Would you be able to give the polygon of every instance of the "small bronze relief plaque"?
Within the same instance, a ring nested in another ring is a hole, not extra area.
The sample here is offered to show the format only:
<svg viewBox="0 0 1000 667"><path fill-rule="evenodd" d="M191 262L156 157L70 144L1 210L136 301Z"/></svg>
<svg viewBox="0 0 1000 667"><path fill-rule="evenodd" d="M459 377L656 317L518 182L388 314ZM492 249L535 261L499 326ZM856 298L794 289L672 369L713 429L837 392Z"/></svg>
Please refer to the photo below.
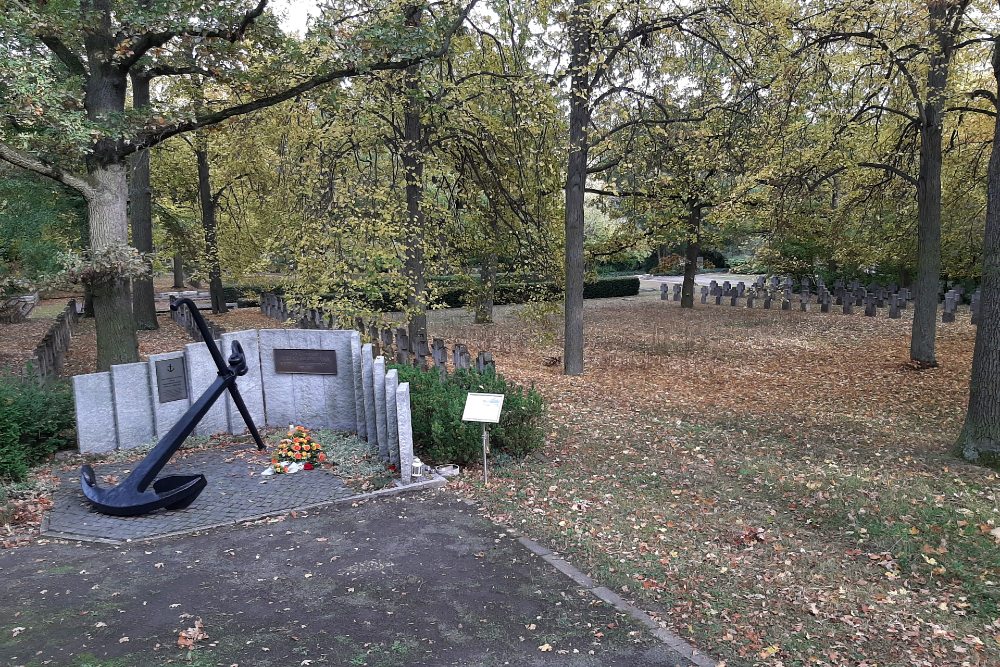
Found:
<svg viewBox="0 0 1000 667"><path fill-rule="evenodd" d="M337 370L336 350L301 349L276 349L274 351L274 373L286 373L316 374L337 375Z"/></svg>
<svg viewBox="0 0 1000 667"><path fill-rule="evenodd" d="M188 389L186 381L185 362L183 356L172 359L166 359L155 362L156 378L159 402L164 403L188 399Z"/></svg>

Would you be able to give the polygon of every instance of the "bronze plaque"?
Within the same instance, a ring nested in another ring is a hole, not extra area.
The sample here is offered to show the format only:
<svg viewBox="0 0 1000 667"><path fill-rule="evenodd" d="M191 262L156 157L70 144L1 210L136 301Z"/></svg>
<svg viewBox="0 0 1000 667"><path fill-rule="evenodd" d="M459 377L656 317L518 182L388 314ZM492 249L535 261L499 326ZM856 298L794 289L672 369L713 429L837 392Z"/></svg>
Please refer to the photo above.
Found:
<svg viewBox="0 0 1000 667"><path fill-rule="evenodd" d="M166 359L155 362L156 378L159 402L164 403L188 399L188 389L186 381L185 364L184 356L171 359Z"/></svg>
<svg viewBox="0 0 1000 667"><path fill-rule="evenodd" d="M337 369L336 350L300 349L277 349L273 349L274 357L274 372L287 374L292 373L337 375Z"/></svg>

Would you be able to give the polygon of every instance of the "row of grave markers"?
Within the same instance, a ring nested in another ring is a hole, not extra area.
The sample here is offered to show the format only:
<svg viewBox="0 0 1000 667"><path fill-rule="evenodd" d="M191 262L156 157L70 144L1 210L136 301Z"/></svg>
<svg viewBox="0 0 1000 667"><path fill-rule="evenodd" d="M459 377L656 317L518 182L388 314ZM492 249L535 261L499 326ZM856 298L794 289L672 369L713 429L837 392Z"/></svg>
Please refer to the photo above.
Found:
<svg viewBox="0 0 1000 667"><path fill-rule="evenodd" d="M708 304L711 298L717 306L728 300L731 306L738 306L742 298L746 308L754 308L759 300L764 309L771 309L776 299L781 310L793 310L793 297L798 296L798 309L804 312L810 310L810 303L819 306L821 312L829 313L834 305L841 307L844 314L853 314L855 308L863 308L865 316L876 317L880 308L888 308L888 318L895 319L901 317L901 311L906 310L912 298L909 288L885 287L875 285L864 287L854 280L849 286L838 280L832 293L821 281L812 284L807 278L798 285L799 291L794 293L795 284L789 277L781 281L775 276L768 282L762 276L749 287L742 281L732 284L727 280L721 285L713 279L709 286L700 286L701 304ZM958 306L964 296L964 288L958 287L946 292L943 299L942 322L954 322ZM980 293L977 289L971 296L971 323L977 324L980 299ZM673 284L672 289L672 300L678 302L682 300L682 284ZM669 283L661 283L661 300L669 300L671 296Z"/></svg>
<svg viewBox="0 0 1000 667"><path fill-rule="evenodd" d="M362 344L359 332L350 330L262 329L223 333L218 344L226 357L233 341L240 341L247 359L248 373L236 381L256 427L286 427L291 424L356 433L375 447L383 460L397 466L404 483L410 481L413 452L409 383L399 383L396 369L386 370L386 358L373 355L372 344ZM78 443L81 453L103 453L150 444L162 438L219 375L204 342L186 344L183 351L151 355L147 361L113 366L107 372L78 375L73 378ZM209 410L195 429L195 435L206 436L221 433L245 433L246 426L228 394ZM334 372L315 373L282 370L275 357L275 350L289 352L321 350L333 351Z"/></svg>
<svg viewBox="0 0 1000 667"><path fill-rule="evenodd" d="M467 346L461 343L455 343L449 351L443 338L433 338L429 345L426 335L419 334L411 338L406 327L399 326L395 327L358 317L353 323L354 327L373 347L374 355L382 355L400 365L411 365L424 369L436 368L443 374L447 372L449 360L453 369L457 370L473 368L472 356ZM294 320L298 328L315 329L335 328L338 322L330 315L316 308L302 308L290 307L282 296L265 292L261 297L261 311L265 316L282 321ZM474 367L480 372L495 368L495 361L491 352L481 351L476 356Z"/></svg>

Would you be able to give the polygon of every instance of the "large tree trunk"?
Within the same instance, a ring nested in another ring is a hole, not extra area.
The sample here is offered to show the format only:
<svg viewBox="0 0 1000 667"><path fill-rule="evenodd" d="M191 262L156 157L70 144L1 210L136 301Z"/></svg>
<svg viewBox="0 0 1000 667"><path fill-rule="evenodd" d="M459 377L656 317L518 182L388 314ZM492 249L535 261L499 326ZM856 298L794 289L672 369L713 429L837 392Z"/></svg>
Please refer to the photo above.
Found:
<svg viewBox="0 0 1000 667"><path fill-rule="evenodd" d="M148 149L136 152L131 159L131 177L129 181L129 216L133 246L147 257L147 263L151 264L149 257L153 250L151 207L150 170L150 158ZM153 278L151 271L148 276L133 279L132 284L133 311L137 329L152 330L159 328L156 314ZM148 107L150 99L150 81L148 77L132 74L133 107L140 110Z"/></svg>
<svg viewBox="0 0 1000 667"><path fill-rule="evenodd" d="M413 65L405 71L405 99L402 162L406 178L405 195L409 228L406 241L405 269L410 284L407 299L409 314L408 332L411 342L421 335L427 338L425 255L425 215L422 205L425 149L421 116L419 65ZM419 6L409 6L407 10L406 24L410 26L420 26L423 9Z"/></svg>
<svg viewBox="0 0 1000 667"><path fill-rule="evenodd" d="M217 240L217 200L211 189L211 175L207 149L203 146L195 150L198 168L199 197L202 211L202 221L204 230L206 259L209 266L209 287L212 309L214 315L228 312L224 296Z"/></svg>
<svg viewBox="0 0 1000 667"><path fill-rule="evenodd" d="M481 288L475 312L475 324L488 324L493 322L493 315L498 258L496 252L488 251L484 257L480 269L480 276Z"/></svg>
<svg viewBox="0 0 1000 667"><path fill-rule="evenodd" d="M92 287L97 343L97 370L108 370L111 365L138 361L138 346L132 310L132 300L128 278L116 277L95 282ZM126 168L124 164L119 163L91 169L90 176L95 190L88 202L88 217L90 233L90 246L94 252L116 247L123 253L127 247L127 197Z"/></svg>
<svg viewBox="0 0 1000 667"><path fill-rule="evenodd" d="M936 322L940 283L941 253L941 177L942 155L942 120L952 47L952 27L947 20L947 2L928 1L929 31L935 47L930 50L926 98L920 130L919 172L917 182L918 220L917 274L915 282L915 302L910 351L911 360L923 366L936 366L935 347Z"/></svg>
<svg viewBox="0 0 1000 667"><path fill-rule="evenodd" d="M173 256L173 288L178 289L183 289L185 285L185 278L183 264L183 255L179 252L175 252Z"/></svg>
<svg viewBox="0 0 1000 667"><path fill-rule="evenodd" d="M590 22L590 0L575 0L570 22L571 51L570 70L571 74L569 148L565 194L565 252L564 256L565 286L564 361L564 374L578 375L584 372L584 208L589 148L588 131L590 113L591 77L589 70L591 55Z"/></svg>
<svg viewBox="0 0 1000 667"><path fill-rule="evenodd" d="M969 402L965 423L957 444L961 454L967 459L976 460L982 454L1000 455L1000 105L995 120L992 153L988 168L986 225L983 247L983 267L977 332L972 365ZM997 93L1000 98L1000 37L994 45L993 68L997 84Z"/></svg>
<svg viewBox="0 0 1000 667"><path fill-rule="evenodd" d="M685 254L684 274L682 288L681 308L694 308L695 277L697 272L697 260L700 254L700 242L701 206L693 205L689 216Z"/></svg>

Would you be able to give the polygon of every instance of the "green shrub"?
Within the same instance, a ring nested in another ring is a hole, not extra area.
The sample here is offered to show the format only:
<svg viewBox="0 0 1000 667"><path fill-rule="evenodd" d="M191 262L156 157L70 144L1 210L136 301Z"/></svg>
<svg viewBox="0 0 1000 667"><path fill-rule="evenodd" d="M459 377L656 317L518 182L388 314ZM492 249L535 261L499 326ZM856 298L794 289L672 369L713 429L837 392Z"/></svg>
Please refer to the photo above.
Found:
<svg viewBox="0 0 1000 667"><path fill-rule="evenodd" d="M425 371L409 366L394 365L398 372L400 382L410 382L412 423L415 453L427 462L435 464L454 463L464 466L474 465L482 459L481 424L461 421L468 392L496 393L505 395L500 422L490 426L491 451L520 458L541 447L545 436L545 406L540 394L533 389L526 389L506 381L502 376L491 371L485 373L463 370L452 373L443 380L436 369Z"/></svg>
<svg viewBox="0 0 1000 667"><path fill-rule="evenodd" d="M40 386L32 379L7 376L0 376L0 479L17 480L23 479L31 466L43 461L53 452L72 445L74 441L74 416L72 396L68 384L64 382L55 382Z"/></svg>

